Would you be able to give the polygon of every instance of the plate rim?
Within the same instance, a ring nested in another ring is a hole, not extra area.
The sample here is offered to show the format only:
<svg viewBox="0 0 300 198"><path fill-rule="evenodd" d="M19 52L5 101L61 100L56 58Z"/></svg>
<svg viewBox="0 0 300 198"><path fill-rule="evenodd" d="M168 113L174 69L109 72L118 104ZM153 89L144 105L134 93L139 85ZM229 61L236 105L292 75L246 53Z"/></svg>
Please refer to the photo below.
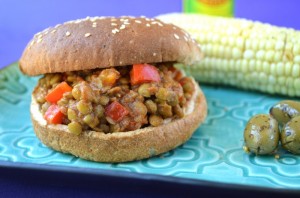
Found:
<svg viewBox="0 0 300 198"><path fill-rule="evenodd" d="M13 162L0 160L0 169L16 169L24 171L54 172L57 173L83 174L87 176L100 177L109 177L113 179L121 178L126 180L126 178L136 180L148 180L166 183L180 185L185 185L190 186L194 188L200 187L204 188L207 187L218 190L230 190L240 192L238 191L257 193L276 193L276 195L300 195L300 189L298 189L290 188L292 189L282 188L266 187L250 185L243 184L229 183L214 181L209 181L201 179L187 178L183 177L179 177L168 175L163 175L147 173L129 172L121 170L114 170L99 168L74 167L68 166L45 164L39 164L20 162Z"/></svg>

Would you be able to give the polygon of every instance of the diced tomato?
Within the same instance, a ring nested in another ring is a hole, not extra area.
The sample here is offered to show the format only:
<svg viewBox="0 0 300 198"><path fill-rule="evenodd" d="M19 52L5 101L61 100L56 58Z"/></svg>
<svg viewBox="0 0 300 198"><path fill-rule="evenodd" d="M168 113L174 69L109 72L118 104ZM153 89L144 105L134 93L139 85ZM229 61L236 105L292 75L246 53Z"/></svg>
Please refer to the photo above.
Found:
<svg viewBox="0 0 300 198"><path fill-rule="evenodd" d="M60 110L58 106L59 105L53 104L47 109L47 110L44 115L44 119L50 124L61 124L64 117L64 115Z"/></svg>
<svg viewBox="0 0 300 198"><path fill-rule="evenodd" d="M113 86L117 80L118 79L120 78L120 74L116 69L112 68L113 69L106 69L102 70L100 74L100 78L102 82L103 85L106 86Z"/></svg>
<svg viewBox="0 0 300 198"><path fill-rule="evenodd" d="M61 82L61 83L57 85L54 89L49 92L45 98L48 102L53 103L57 103L57 101L58 101L62 98L64 93L72 91L72 87L70 86L65 82Z"/></svg>
<svg viewBox="0 0 300 198"><path fill-rule="evenodd" d="M114 101L105 108L105 115L109 117L116 122L118 122L122 120L129 112L123 105L116 101Z"/></svg>
<svg viewBox="0 0 300 198"><path fill-rule="evenodd" d="M134 64L132 69L130 73L131 83L133 85L135 85L148 82L160 82L161 80L158 70L155 66L147 64Z"/></svg>

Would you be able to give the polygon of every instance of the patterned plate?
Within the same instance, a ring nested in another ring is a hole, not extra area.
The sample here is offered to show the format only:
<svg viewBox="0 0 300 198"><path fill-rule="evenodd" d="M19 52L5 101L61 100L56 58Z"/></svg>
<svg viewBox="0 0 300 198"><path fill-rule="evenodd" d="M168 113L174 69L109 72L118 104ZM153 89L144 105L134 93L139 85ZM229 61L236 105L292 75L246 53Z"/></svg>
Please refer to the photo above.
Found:
<svg viewBox="0 0 300 198"><path fill-rule="evenodd" d="M209 181L250 186L255 186L275 188L300 189L300 156L296 156L282 150L278 151L281 158L277 159L273 156L258 156L246 154L243 150L243 130L246 122L253 115L259 113L267 113L271 105L283 98L257 93L215 86L202 86L208 101L209 109L208 116L204 124L199 128L188 142L174 150L157 157L134 162L113 164L98 163L82 160L70 155L60 153L47 148L36 138L32 128L29 111L30 97L32 90L38 79L22 75L16 63L0 71L0 166L7 163L33 165L51 165L51 167L78 167L91 169L96 172L100 170L114 170L154 174L179 178L189 178L204 181Z"/></svg>

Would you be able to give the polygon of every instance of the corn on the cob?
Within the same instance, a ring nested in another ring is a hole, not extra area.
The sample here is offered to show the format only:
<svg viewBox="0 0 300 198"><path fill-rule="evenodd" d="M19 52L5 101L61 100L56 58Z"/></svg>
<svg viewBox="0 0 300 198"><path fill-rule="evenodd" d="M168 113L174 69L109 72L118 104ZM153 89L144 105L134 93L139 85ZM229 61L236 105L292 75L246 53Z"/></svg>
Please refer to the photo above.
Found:
<svg viewBox="0 0 300 198"><path fill-rule="evenodd" d="M280 94L292 96L300 96L300 32L293 29L274 26L260 22L256 22L244 19L239 19L209 16L197 14L182 14L176 13L158 16L158 18L165 22L174 24L184 29L192 35L200 44L204 53L204 60L199 64L192 67L185 67L186 71L192 75L200 82L214 83L230 85L242 88L261 91L273 94Z"/></svg>

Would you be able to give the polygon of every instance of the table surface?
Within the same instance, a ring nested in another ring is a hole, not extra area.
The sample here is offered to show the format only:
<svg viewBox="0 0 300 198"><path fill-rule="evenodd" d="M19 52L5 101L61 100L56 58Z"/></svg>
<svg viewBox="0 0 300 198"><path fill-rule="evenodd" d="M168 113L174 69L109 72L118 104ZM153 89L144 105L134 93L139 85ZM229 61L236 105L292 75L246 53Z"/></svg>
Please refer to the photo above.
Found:
<svg viewBox="0 0 300 198"><path fill-rule="evenodd" d="M150 17L169 12L181 12L183 3L179 0L112 0L107 1L85 0L87 1L67 0L62 1L56 0L49 1L43 0L38 1L30 0L0 0L0 69L18 60L20 57L25 46L35 33L49 27L65 21L90 16L118 16L127 15L138 16L142 15ZM6 196L41 197L51 197L72 195L72 197L83 196L119 196L124 195L138 197L142 195L145 197L151 197L155 194L143 194L144 190L140 184L132 183L137 187L134 189L118 188L119 190L112 190L116 187L108 186L109 180L106 185L99 181L103 187L94 188L83 184L81 189L73 189L71 185L80 186L77 182L71 182L62 178L57 178L48 174L47 181L44 181L42 176L38 173L33 173L29 176L25 173L21 171L13 171L5 169L0 169L0 197ZM262 1L256 0L247 1L245 0L235 0L235 16L270 23L276 25L300 29L300 14L299 9L300 5L300 1L296 0L277 1L267 0ZM87 179L83 177L79 178L75 177L79 181L85 182ZM149 188L161 185L153 182ZM164 190L173 190L169 187L165 186ZM88 180L94 185L98 182ZM168 196L166 192L160 195ZM159 191L153 189L153 193ZM204 193L210 193L207 189ZM147 186L150 182L145 182Z"/></svg>

